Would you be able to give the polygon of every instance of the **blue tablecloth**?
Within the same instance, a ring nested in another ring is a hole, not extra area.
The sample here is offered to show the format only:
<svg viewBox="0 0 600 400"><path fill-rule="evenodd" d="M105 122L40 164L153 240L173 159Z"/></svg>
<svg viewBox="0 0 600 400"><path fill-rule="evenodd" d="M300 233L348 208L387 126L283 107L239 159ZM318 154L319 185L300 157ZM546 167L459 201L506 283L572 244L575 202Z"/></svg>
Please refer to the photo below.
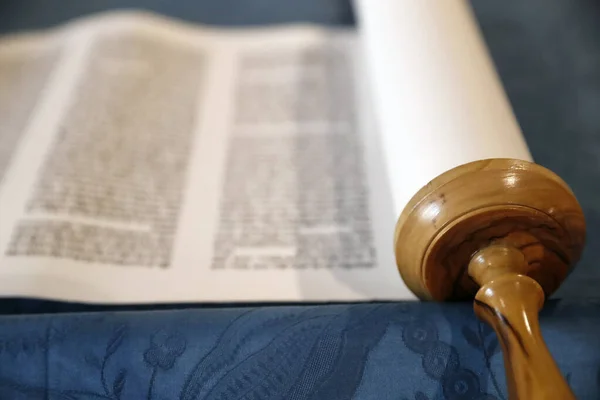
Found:
<svg viewBox="0 0 600 400"><path fill-rule="evenodd" d="M108 307L38 301L29 299L4 299L0 304L4 316L0 318L0 399L328 399L376 399L413 400L506 399L503 364L495 334L476 320L470 304L403 303L287 306L196 305L135 307ZM600 303L598 261L600 253L600 40L600 7L595 0L514 0L506 1L482 0L473 2L474 9L535 160L560 174L573 188L586 213L589 234L587 248L580 265L541 314L542 329L552 353L580 399L600 399ZM253 25L303 21L327 24L354 24L350 3L342 0L249 0L242 2L230 0L175 1L167 0L60 0L4 0L0 2L0 29L2 33L51 26L84 14L114 8L141 8L196 22L223 25Z"/></svg>
<svg viewBox="0 0 600 400"><path fill-rule="evenodd" d="M404 400L472 399L487 400L507 398L502 357L495 334L475 319L469 304L404 303L286 307L260 307L187 310L55 314L5 317L0 320L0 399L178 399L182 400L203 399L228 400L233 399L307 399L344 400L353 399ZM600 301L562 301L549 302L543 313L542 324L549 347L579 399L600 399L600 335L594 333L600 329Z"/></svg>

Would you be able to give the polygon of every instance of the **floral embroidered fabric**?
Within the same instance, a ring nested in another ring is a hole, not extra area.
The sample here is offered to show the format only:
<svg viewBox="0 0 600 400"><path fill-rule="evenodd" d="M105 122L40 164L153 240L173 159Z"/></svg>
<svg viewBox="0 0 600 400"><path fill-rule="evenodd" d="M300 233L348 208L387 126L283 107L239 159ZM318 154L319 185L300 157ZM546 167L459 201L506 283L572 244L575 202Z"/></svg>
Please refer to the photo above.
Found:
<svg viewBox="0 0 600 400"><path fill-rule="evenodd" d="M203 309L189 309L174 311L139 311L7 316L0 319L0 399L57 399L72 400L95 399L217 400L240 399L292 399L323 400L371 399L420 400L507 399L502 353L495 333L475 318L470 304L407 303ZM541 315L542 330L549 347L579 399L600 399L600 301L562 301L550 301Z"/></svg>

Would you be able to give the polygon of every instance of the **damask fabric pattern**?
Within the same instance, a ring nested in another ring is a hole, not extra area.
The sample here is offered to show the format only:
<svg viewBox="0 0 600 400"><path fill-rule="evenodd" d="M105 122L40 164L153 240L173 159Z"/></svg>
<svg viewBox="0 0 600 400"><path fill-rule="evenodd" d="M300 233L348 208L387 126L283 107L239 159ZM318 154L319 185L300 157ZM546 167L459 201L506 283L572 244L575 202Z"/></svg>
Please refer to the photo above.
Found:
<svg viewBox="0 0 600 400"><path fill-rule="evenodd" d="M0 399L53 399L70 400L97 399L216 400L245 399L334 400L363 399L418 400L507 399L502 355L495 333L477 320L469 304L445 304L408 302L317 306L300 306L143 311L7 316L0 320ZM542 328L549 347L579 399L599 399L600 392L600 301L569 301L549 302L541 315Z"/></svg>

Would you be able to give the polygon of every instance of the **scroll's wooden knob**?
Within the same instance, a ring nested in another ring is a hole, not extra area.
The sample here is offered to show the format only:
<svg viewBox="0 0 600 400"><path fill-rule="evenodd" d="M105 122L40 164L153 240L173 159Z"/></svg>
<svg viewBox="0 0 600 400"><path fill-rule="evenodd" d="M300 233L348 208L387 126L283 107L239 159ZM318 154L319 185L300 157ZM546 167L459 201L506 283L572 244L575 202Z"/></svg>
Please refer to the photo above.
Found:
<svg viewBox="0 0 600 400"><path fill-rule="evenodd" d="M503 346L510 399L574 399L571 391L547 349L540 333L537 314L547 296L553 293L567 276L581 255L585 237L585 223L582 210L570 188L554 173L534 163L509 159L492 159L465 164L440 175L417 193L406 206L397 223L394 242L398 269L408 287L423 300L455 300L475 298L475 313L494 328Z"/></svg>
<svg viewBox="0 0 600 400"><path fill-rule="evenodd" d="M539 328L538 313L544 303L544 294L540 285L534 279L517 273L525 268L526 259L521 251L508 245L492 245L478 252L472 259L468 267L469 273L481 286L475 297L474 309L478 317L491 325L498 334L504 355L508 390L511 399L546 399L567 400L575 398L548 351Z"/></svg>
<svg viewBox="0 0 600 400"><path fill-rule="evenodd" d="M398 220L394 240L397 265L400 273L407 286L421 299L436 300L456 300L473 298L480 287L467 272L473 254L492 244L506 244L521 250L526 260L519 273L531 277L539 283L547 296L554 292L568 275L572 267L578 260L583 249L585 234L585 222L582 210L571 190L556 174L537 164L514 159L493 159L474 162L457 167L437 177L420 190L408 203Z"/></svg>

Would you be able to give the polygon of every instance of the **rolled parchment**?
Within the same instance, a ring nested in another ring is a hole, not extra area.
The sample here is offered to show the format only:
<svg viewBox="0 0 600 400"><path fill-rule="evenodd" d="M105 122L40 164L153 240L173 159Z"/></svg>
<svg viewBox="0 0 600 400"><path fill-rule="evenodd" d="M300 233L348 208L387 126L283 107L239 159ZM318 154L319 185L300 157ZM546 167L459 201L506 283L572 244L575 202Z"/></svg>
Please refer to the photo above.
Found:
<svg viewBox="0 0 600 400"><path fill-rule="evenodd" d="M464 0L441 1L431 0L355 0L355 7L364 54L373 107L383 141L384 156L389 175L395 213L399 215L408 201L421 187L441 173L461 164L487 158L513 158L532 161L530 154L468 2Z"/></svg>

